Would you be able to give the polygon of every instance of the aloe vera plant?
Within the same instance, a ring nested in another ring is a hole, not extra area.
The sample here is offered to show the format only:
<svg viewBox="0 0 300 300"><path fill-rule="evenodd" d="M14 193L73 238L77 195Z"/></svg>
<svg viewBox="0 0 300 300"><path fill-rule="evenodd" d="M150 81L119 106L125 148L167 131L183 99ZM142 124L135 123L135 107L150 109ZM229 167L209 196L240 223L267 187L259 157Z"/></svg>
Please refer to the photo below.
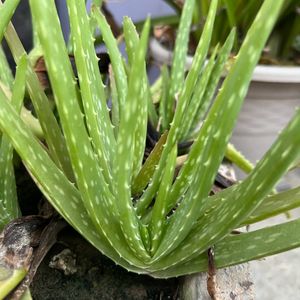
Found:
<svg viewBox="0 0 300 300"><path fill-rule="evenodd" d="M170 87L161 94L159 115L164 133L144 163L144 155L147 132L147 118L157 118L147 77L145 58L151 20L146 21L140 36L129 18L124 19L124 33L128 62L123 58L106 20L97 6L93 6L90 17L86 11L84 0L67 0L70 19L71 41L78 73L78 85L75 80L53 1L29 0L39 45L44 56L59 118L55 117L29 61L26 71L26 87L36 111L44 136L46 147L42 146L4 94L0 92L0 128L10 140L37 184L50 202L68 222L101 252L128 270L165 278L207 270L207 249L214 246L217 267L232 265L291 249L300 245L300 240L297 233L300 228L299 220L276 226L238 235L230 234L233 230L299 206L299 188L274 195L269 194L280 178L299 157L300 138L298 134L300 123L299 110L274 144L245 180L215 195L210 194L214 180L226 151L228 142L249 84L252 72L277 18L284 1L265 0L219 92L213 97L219 78L234 41L235 31L231 32L224 44L219 47L205 66L218 5L217 0L211 2L205 27L190 71L185 75L182 67L187 51L187 27L191 21L195 0L186 0L171 75L165 68L162 80ZM99 72L93 41L94 23L100 29L111 60L110 82L112 110L108 109L107 89ZM21 66L24 59L28 58L8 18L10 10L17 2L7 0L0 10L0 32L4 33L17 64ZM184 164L176 176L178 142L191 134L199 119L204 119ZM291 229L288 237L285 233Z"/></svg>

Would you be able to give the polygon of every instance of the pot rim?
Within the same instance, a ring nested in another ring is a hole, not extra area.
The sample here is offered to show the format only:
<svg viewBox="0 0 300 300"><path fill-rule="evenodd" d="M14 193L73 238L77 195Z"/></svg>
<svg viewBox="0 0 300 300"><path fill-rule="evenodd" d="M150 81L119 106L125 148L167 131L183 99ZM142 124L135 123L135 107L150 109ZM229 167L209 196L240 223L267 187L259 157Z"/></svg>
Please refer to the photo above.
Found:
<svg viewBox="0 0 300 300"><path fill-rule="evenodd" d="M252 81L268 82L279 83L300 83L300 67L296 66L277 66L261 65L257 65L254 70L252 77ZM173 52L165 48L161 45L157 39L151 37L149 44L150 53L154 60L160 63L165 63L171 66L172 60ZM186 61L185 68L189 69L192 63L193 56L188 55Z"/></svg>

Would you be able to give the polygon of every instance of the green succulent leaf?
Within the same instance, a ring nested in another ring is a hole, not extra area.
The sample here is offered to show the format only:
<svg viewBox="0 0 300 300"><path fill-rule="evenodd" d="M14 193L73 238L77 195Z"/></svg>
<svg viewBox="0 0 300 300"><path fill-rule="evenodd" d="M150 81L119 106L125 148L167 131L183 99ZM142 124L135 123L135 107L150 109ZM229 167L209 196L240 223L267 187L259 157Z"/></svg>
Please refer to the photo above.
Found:
<svg viewBox="0 0 300 300"><path fill-rule="evenodd" d="M167 106L168 94L170 82L169 72L167 67L165 64L161 69L161 79L162 77L161 92L159 106L159 119L161 131L166 131L169 125L167 121Z"/></svg>
<svg viewBox="0 0 300 300"><path fill-rule="evenodd" d="M70 18L71 34L73 42L74 55L79 76L80 90L89 134L92 139L92 143L98 157L99 165L103 171L106 182L113 189L111 165L109 165L115 152L116 142L113 134L113 130L111 125L102 81L98 66L98 60L95 51L93 41L91 38L92 34L90 30L89 21L83 1L79 1L75 6L74 1L70 0L66 3L68 3Z"/></svg>
<svg viewBox="0 0 300 300"><path fill-rule="evenodd" d="M140 170L142 165L145 150L146 142L147 131L148 117L148 104L150 108L153 105L150 96L150 90L147 78L146 64L144 62L140 76L142 83L138 97L138 106L137 111L139 112L136 118L135 133L135 137L134 144L132 145L134 153L133 164L133 172L132 177L134 181L134 179ZM137 53L137 45L139 45L139 39L138 34L135 29L134 25L131 20L126 16L123 21L124 34L126 43L126 47L129 59L129 64L132 66L134 62L134 58Z"/></svg>
<svg viewBox="0 0 300 300"><path fill-rule="evenodd" d="M203 104L202 104L204 92L205 92L215 63L215 59L217 52L218 48L216 47L202 73L199 77L195 87L194 93L189 103L183 118L182 125L180 131L179 140L187 140L188 136L192 122L198 110Z"/></svg>
<svg viewBox="0 0 300 300"><path fill-rule="evenodd" d="M16 185L15 181L13 161L13 148L8 136L4 134L1 141L0 148L0 228L1 228L13 219L18 217L20 214L17 197ZM27 67L27 59L24 55L20 60L19 64L17 67L16 76L15 80L13 84L13 91L12 95L11 102L17 112L20 113L22 107L25 91L25 83Z"/></svg>
<svg viewBox="0 0 300 300"><path fill-rule="evenodd" d="M0 46L0 82L4 84L6 87L11 88L12 88L13 82L13 76L10 68L7 61L5 54L1 45Z"/></svg>
<svg viewBox="0 0 300 300"><path fill-rule="evenodd" d="M203 97L202 104L198 109L196 114L190 127L191 132L192 130L191 136L193 137L197 136L199 124L202 121L208 110L219 83L220 83L221 77L223 75L225 66L228 59L229 54L232 49L233 42L235 34L234 28L230 33L225 42L223 46L219 52L210 77L208 85L206 89Z"/></svg>
<svg viewBox="0 0 300 300"><path fill-rule="evenodd" d="M135 179L132 185L132 194L133 196L137 196L141 194L147 185L150 181L160 160L163 149L163 147L166 141L168 133L166 131L160 138L153 149L150 154L147 158L141 169ZM137 213L139 214L141 213L137 207Z"/></svg>
<svg viewBox="0 0 300 300"><path fill-rule="evenodd" d="M97 7L92 7L92 15L95 19L100 29L108 51L110 58L115 78L118 96L120 113L120 115L125 107L126 99L128 90L128 86L126 73L124 68L123 61L121 54L118 48L117 42L104 16Z"/></svg>
<svg viewBox="0 0 300 300"><path fill-rule="evenodd" d="M33 104L41 126L52 158L68 176L73 181L73 173L67 152L65 141L57 121L53 113L48 99L38 79L38 78L31 65L29 64L26 77L26 87ZM8 24L8 25L5 37L9 46L15 61L17 65L21 57L26 53L22 44L12 24Z"/></svg>
<svg viewBox="0 0 300 300"><path fill-rule="evenodd" d="M170 87L167 100L166 102L167 106L166 110L167 116L166 118L168 125L171 121L173 116L174 108L175 95L181 92L183 85L185 72L184 68L185 64L185 59L187 54L190 29L190 27L192 20L192 13L195 4L195 0L187 0L184 4L179 25L175 46L170 79Z"/></svg>
<svg viewBox="0 0 300 300"><path fill-rule="evenodd" d="M109 71L110 91L112 104L111 113L111 117L113 128L115 138L116 140L118 136L119 126L119 106L117 90L114 74L112 71L111 67L109 67Z"/></svg>
<svg viewBox="0 0 300 300"><path fill-rule="evenodd" d="M11 269L0 266L0 295L1 299L5 299L6 296L23 280L27 273L27 270L23 268L17 269Z"/></svg>
<svg viewBox="0 0 300 300"><path fill-rule="evenodd" d="M131 197L131 191L130 186L133 173L134 153L131 149L135 139L136 127L137 122L136 119L137 110L139 106L140 93L143 88L143 80L140 80L140 75L144 70L144 64L150 27L150 21L148 20L145 24L138 47L136 51L134 63L129 79L128 96L127 94L126 105L121 113L121 115L117 145L117 153L115 165L116 192L119 198L118 205L120 222L124 235L129 235L128 242L131 248L139 258L148 259L149 255L143 245L139 229L141 225L134 209Z"/></svg>
<svg viewBox="0 0 300 300"><path fill-rule="evenodd" d="M214 245L214 260L217 268L221 268L246 262L290 250L300 246L300 242L298 233L300 229L300 219L250 232L238 234L230 235ZM207 271L208 267L208 256L206 252L204 252L193 259L182 264L159 271L151 273L152 277L165 278Z"/></svg>
<svg viewBox="0 0 300 300"><path fill-rule="evenodd" d="M282 224L269 227L248 233L235 235L231 235L225 238L216 245L216 253L219 253L219 259L216 258L216 264L220 267L237 264L275 254L299 247L300 243L298 234L300 225L300 219Z"/></svg>
<svg viewBox="0 0 300 300"><path fill-rule="evenodd" d="M151 222L149 226L150 227L150 231L152 238L151 250L152 254L156 252L157 249L165 228L166 226L166 216L168 212L167 210L168 204L166 200L173 181L176 164L177 152L177 146L174 146L171 152L167 161L166 167L163 174L161 184L157 193L155 203L153 207L152 214Z"/></svg>
<svg viewBox="0 0 300 300"><path fill-rule="evenodd" d="M13 0L5 1L2 5L2 0L0 2L0 41L2 41L2 39L8 24L10 21L14 13L14 12L20 1L21 0Z"/></svg>
<svg viewBox="0 0 300 300"><path fill-rule="evenodd" d="M289 190L273 195L266 197L263 201L250 215L245 221L243 221L242 225L247 225L264 220L265 219L275 216L279 214L287 212L295 208L300 207L300 187Z"/></svg>
<svg viewBox="0 0 300 300"><path fill-rule="evenodd" d="M248 174L249 173L253 170L254 166L248 159L246 159L244 155L236 149L234 145L229 143L227 146L225 156L228 159L232 162L238 167L246 173Z"/></svg>
<svg viewBox="0 0 300 300"><path fill-rule="evenodd" d="M123 24L124 38L126 47L126 51L128 58L128 64L132 67L134 60L134 54L137 48L139 39L135 26L131 20L130 18L125 16L123 19Z"/></svg>

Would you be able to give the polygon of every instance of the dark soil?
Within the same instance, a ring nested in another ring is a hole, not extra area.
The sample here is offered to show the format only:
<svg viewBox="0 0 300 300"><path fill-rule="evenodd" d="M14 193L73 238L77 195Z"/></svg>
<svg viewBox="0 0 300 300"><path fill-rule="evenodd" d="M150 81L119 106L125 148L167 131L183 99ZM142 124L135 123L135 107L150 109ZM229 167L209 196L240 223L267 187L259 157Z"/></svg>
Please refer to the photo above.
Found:
<svg viewBox="0 0 300 300"><path fill-rule="evenodd" d="M152 278L148 276L134 274L116 265L110 260L104 256L70 228L67 228L61 232L55 245L49 252L39 268L30 289L34 300L43 300L94 299L134 300L177 299L178 286L179 280L177 279L160 280ZM69 259L65 258L65 262L60 263L61 269L65 269L64 271L48 267L55 261L54 255L58 255L63 251L69 253ZM65 275L65 273L74 273L70 275Z"/></svg>

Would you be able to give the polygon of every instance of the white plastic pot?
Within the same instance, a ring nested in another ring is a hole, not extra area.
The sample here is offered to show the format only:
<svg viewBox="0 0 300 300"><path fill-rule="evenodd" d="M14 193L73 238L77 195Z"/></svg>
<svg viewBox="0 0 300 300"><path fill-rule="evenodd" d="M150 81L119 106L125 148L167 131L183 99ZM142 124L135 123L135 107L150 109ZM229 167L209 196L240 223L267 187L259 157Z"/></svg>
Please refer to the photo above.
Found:
<svg viewBox="0 0 300 300"><path fill-rule="evenodd" d="M300 106L300 67L292 67L270 66L258 65L254 71L251 84L233 134L232 143L254 163L260 159L276 138L278 134L284 127L292 117L296 107ZM150 53L155 61L162 63L171 64L173 53L162 47L160 43L155 39L151 39L150 44ZM193 57L188 55L186 62L186 70L191 66ZM300 176L298 179L298 186L300 181Z"/></svg>

